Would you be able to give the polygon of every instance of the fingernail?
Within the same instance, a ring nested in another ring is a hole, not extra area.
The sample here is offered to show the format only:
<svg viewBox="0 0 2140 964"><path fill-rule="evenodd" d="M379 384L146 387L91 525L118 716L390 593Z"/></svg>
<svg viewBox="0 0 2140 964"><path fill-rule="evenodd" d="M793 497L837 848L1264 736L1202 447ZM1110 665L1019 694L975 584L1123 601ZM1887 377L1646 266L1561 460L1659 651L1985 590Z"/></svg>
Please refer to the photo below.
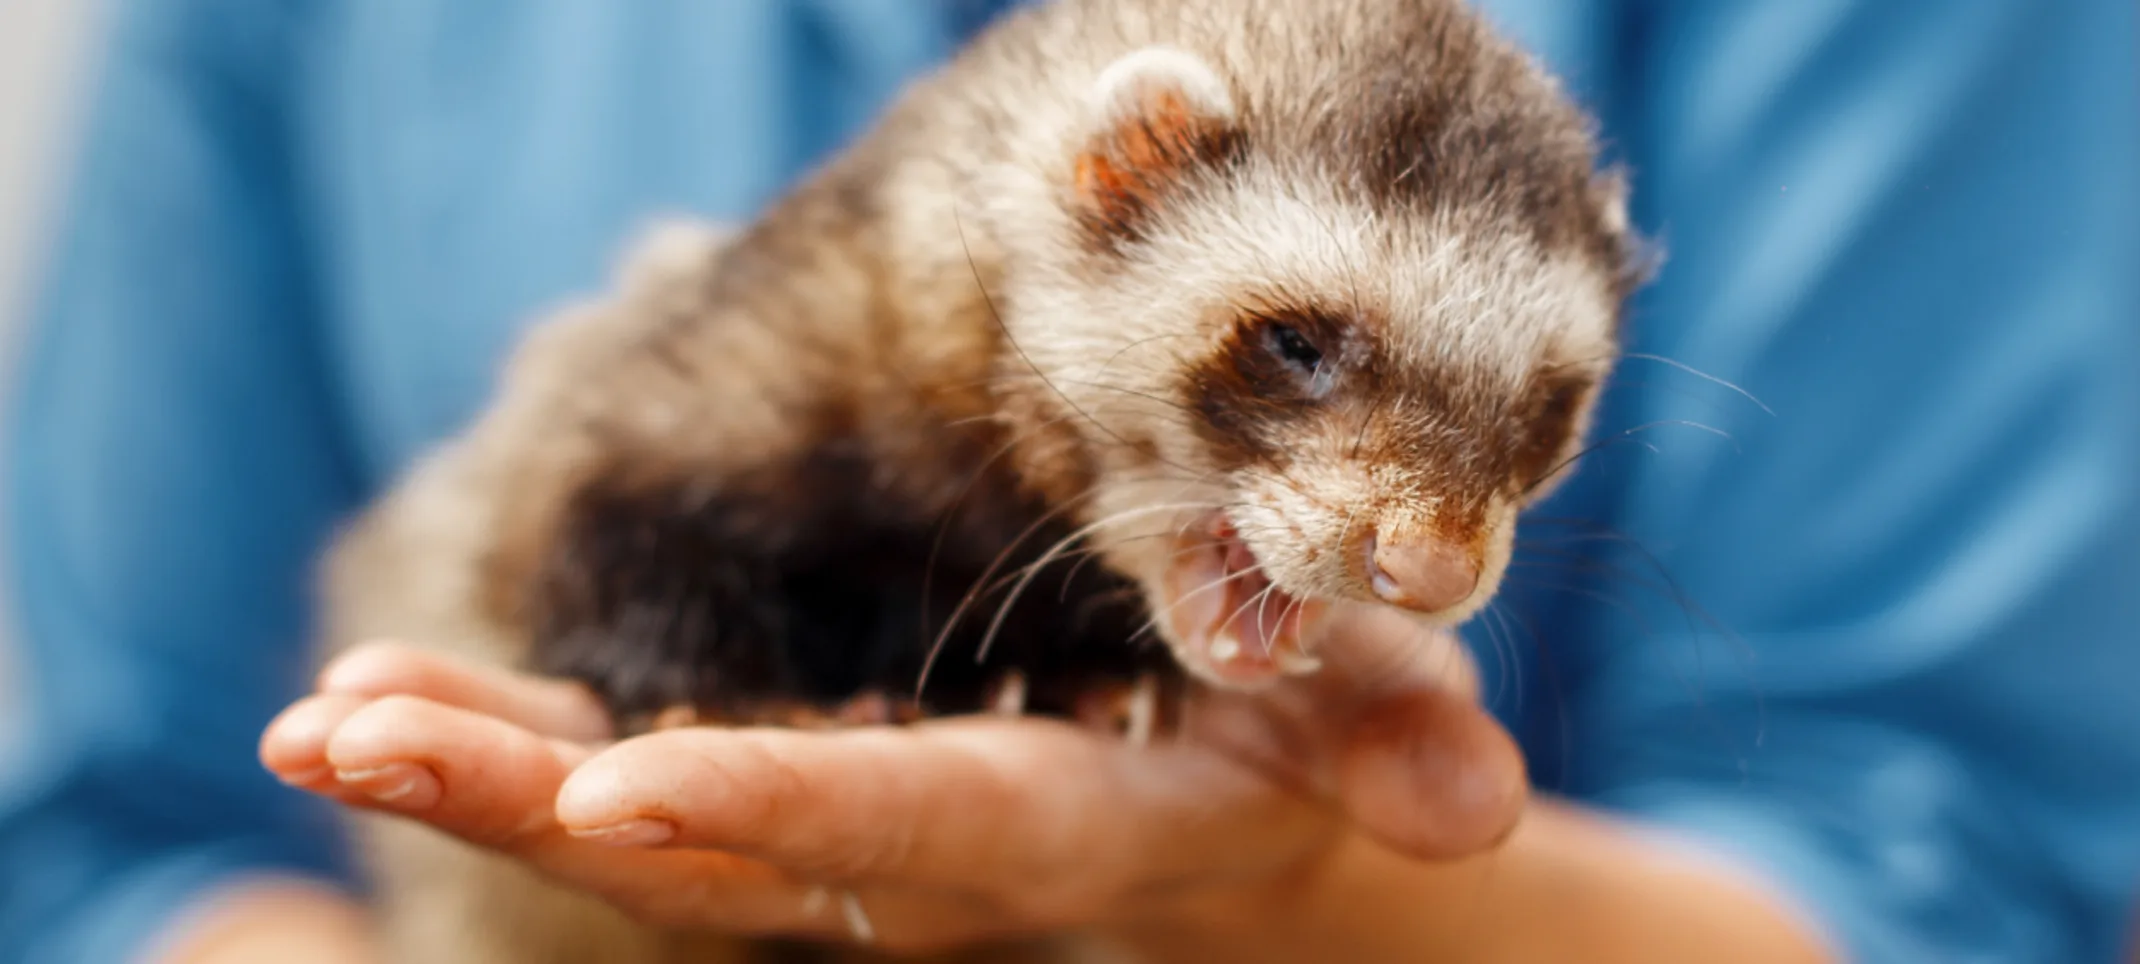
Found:
<svg viewBox="0 0 2140 964"><path fill-rule="evenodd" d="M276 772L275 777L286 785L301 788L314 786L327 781L335 776L336 772L331 766L323 766L287 774Z"/></svg>
<svg viewBox="0 0 2140 964"><path fill-rule="evenodd" d="M676 827L667 821L654 819L635 819L623 823L594 828L569 830L573 836L590 842L619 847L645 847L659 845L675 837Z"/></svg>
<svg viewBox="0 0 2140 964"><path fill-rule="evenodd" d="M380 767L355 770L336 770L336 776L341 783L366 795L379 802L389 804L401 809L424 809L436 803L441 793L438 779L425 768L416 764L396 763Z"/></svg>

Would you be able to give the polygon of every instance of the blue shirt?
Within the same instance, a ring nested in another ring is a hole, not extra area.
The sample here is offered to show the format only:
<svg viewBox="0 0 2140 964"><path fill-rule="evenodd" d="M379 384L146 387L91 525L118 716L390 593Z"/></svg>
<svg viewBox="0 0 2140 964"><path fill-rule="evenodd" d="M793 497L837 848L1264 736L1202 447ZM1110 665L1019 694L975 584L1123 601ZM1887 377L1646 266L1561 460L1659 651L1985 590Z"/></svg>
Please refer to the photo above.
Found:
<svg viewBox="0 0 2140 964"><path fill-rule="evenodd" d="M1534 522L1502 603L1471 626L1493 701L1550 789L1698 839L1765 875L1859 961L2111 961L2140 881L2140 593L2140 269L2140 109L2134 5L2124 0L1620 0L1490 0L1482 5L1568 77L1637 174L1638 218L1672 256L1632 316L1632 358L1608 398L1598 454ZM480 406L506 345L541 310L598 284L635 224L670 211L746 217L865 122L902 82L947 55L984 12L974 3L871 0L569 2L380 0L144 0L121 4L14 408L6 485L14 587L28 659L30 732L0 778L0 956L37 964L119 961L212 885L263 870L341 873L324 807L272 782L253 758L260 727L305 686L309 566L336 523Z"/></svg>

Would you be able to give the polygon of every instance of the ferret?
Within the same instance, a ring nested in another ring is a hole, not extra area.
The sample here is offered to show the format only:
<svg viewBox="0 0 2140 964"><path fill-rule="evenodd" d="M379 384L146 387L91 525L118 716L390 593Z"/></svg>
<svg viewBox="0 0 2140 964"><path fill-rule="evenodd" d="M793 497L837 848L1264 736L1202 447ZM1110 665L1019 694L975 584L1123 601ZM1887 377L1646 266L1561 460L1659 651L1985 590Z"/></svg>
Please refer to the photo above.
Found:
<svg viewBox="0 0 2140 964"><path fill-rule="evenodd" d="M325 647L385 637L588 685L627 734L683 724L856 725L992 710L1056 715L1149 740L1188 688L1254 689L1317 667L1304 630L1317 608L1344 601L1405 608L1425 627L1457 624L1490 600L1507 565L1519 511L1570 472L1617 351L1625 302L1648 273L1618 168L1602 167L1593 123L1544 70L1457 0L1051 0L1009 12L894 102L871 130L738 230L673 224L628 256L608 292L544 318L513 351L491 403L466 431L427 455L336 539L324 575ZM660 930L407 821L360 819L387 941L397 962L670 962L756 959L789 946ZM1068 941L1008 953L1043 960Z"/></svg>

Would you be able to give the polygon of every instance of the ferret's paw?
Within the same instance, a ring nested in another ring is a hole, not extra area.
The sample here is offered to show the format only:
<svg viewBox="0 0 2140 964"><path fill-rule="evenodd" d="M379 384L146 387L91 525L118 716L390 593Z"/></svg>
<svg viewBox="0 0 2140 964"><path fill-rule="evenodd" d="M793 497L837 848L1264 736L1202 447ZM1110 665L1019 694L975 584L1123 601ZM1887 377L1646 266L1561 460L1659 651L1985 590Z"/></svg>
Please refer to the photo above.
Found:
<svg viewBox="0 0 2140 964"><path fill-rule="evenodd" d="M653 716L646 729L659 730L691 726L770 726L794 729L820 730L879 725L898 725L918 721L923 715L920 708L910 701L896 700L880 691L867 691L840 703L828 706L795 699L775 699L753 700L719 709L711 709L688 705L672 706Z"/></svg>
<svg viewBox="0 0 2140 964"><path fill-rule="evenodd" d="M846 701L833 709L825 726L840 727L883 725L901 725L916 722L924 716L921 707L912 700L895 699L882 691L871 690L862 693Z"/></svg>
<svg viewBox="0 0 2140 964"><path fill-rule="evenodd" d="M698 709L690 705L675 705L662 710L654 715L647 725L647 730L656 731L689 727L700 725L706 721Z"/></svg>
<svg viewBox="0 0 2140 964"><path fill-rule="evenodd" d="M991 688L987 704L991 713L1008 716L1020 716L1026 714L1028 702L1028 685L1024 673L1014 669L1009 671L999 678Z"/></svg>

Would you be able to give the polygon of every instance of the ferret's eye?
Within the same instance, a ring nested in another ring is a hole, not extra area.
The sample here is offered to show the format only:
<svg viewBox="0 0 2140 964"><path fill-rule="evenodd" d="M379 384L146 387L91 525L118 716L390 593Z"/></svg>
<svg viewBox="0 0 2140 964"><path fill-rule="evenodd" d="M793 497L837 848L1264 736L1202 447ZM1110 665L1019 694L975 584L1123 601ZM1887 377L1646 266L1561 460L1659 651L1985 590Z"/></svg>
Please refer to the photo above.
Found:
<svg viewBox="0 0 2140 964"><path fill-rule="evenodd" d="M1332 393L1342 372L1344 344L1341 321L1303 310L1251 314L1234 328L1229 346L1237 370L1246 377L1253 392L1272 401L1315 403Z"/></svg>
<svg viewBox="0 0 2140 964"><path fill-rule="evenodd" d="M1267 331L1272 350L1290 365L1296 367L1303 376L1313 379L1320 373L1324 357L1321 351L1310 341L1294 328L1281 324L1272 324Z"/></svg>

